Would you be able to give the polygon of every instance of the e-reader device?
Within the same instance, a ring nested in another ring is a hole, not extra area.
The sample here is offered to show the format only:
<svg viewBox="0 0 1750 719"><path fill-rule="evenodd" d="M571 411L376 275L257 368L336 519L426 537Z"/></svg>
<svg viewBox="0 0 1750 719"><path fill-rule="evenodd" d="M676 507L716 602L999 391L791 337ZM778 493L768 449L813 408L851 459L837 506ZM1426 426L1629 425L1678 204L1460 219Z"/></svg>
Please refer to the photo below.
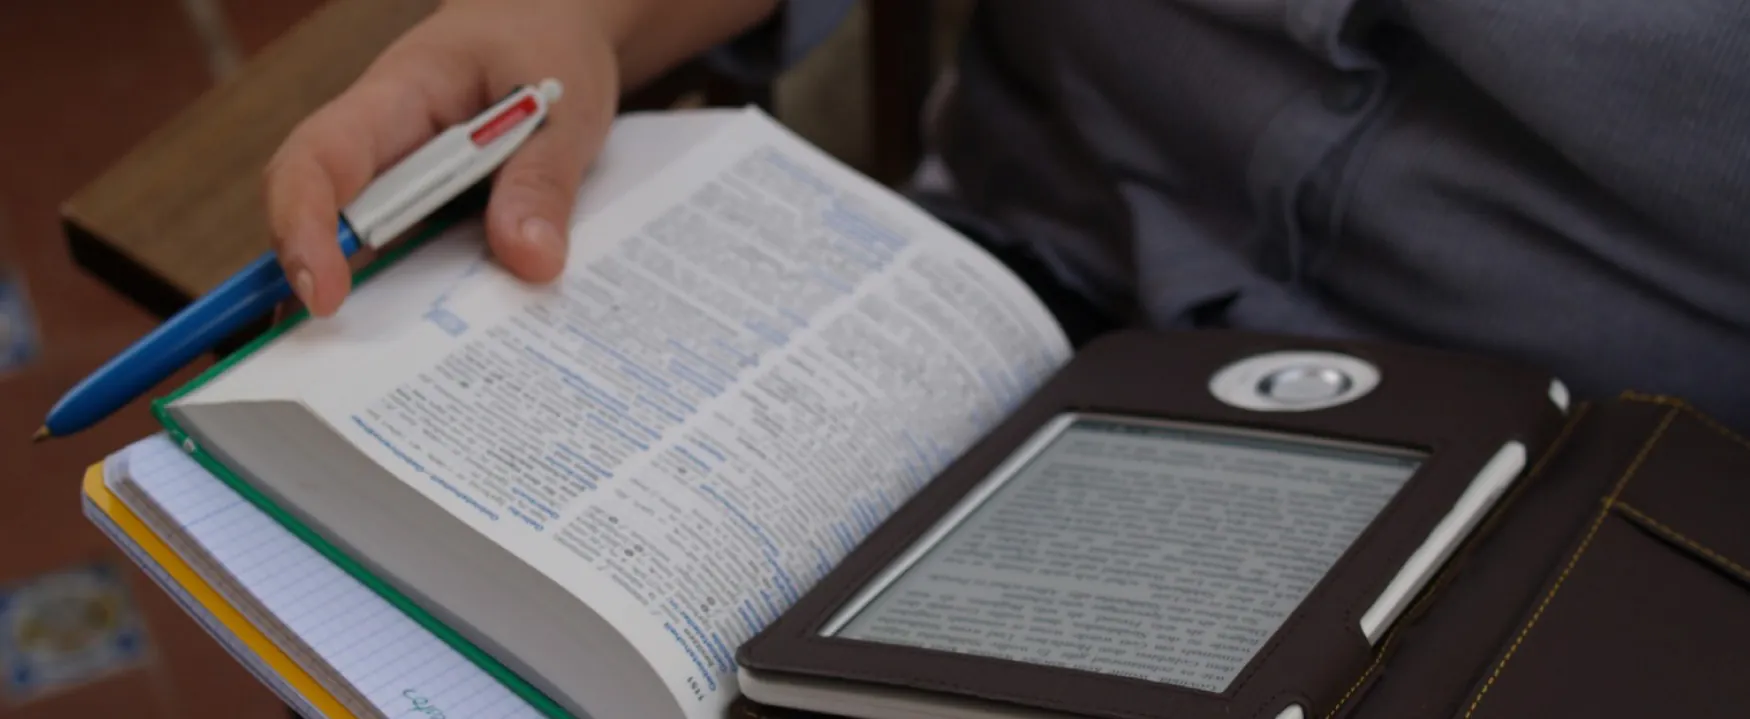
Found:
<svg viewBox="0 0 1750 719"><path fill-rule="evenodd" d="M1464 549L1468 538L1546 445L1568 410L1567 390L1551 376L1509 363L1400 345L1217 331L1129 331L1092 342L1000 424L927 484L790 609L738 652L742 692L754 701L847 717L1299 718L1324 715L1366 668L1374 649Z"/></svg>

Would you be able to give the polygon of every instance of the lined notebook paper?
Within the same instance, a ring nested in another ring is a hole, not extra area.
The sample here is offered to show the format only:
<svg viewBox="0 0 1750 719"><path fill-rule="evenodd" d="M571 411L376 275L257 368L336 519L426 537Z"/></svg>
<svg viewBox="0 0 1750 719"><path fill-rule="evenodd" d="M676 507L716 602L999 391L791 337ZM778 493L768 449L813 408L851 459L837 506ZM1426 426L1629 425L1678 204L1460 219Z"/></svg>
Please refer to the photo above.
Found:
<svg viewBox="0 0 1750 719"><path fill-rule="evenodd" d="M130 481L241 587L385 716L477 717L481 719L538 719L542 715L485 672L295 536L195 462L166 437L159 434L128 447Z"/></svg>
<svg viewBox="0 0 1750 719"><path fill-rule="evenodd" d="M85 515L241 664L306 719L362 719L360 715L320 684L219 594L107 487L107 463L90 468L82 482L83 507Z"/></svg>

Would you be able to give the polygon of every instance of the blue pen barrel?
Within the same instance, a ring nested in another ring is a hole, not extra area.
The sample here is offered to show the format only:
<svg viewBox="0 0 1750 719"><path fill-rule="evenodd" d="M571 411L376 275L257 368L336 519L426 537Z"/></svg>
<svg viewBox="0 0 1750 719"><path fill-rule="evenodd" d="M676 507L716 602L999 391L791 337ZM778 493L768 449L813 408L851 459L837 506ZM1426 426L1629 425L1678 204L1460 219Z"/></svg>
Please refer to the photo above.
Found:
<svg viewBox="0 0 1750 719"><path fill-rule="evenodd" d="M110 361L71 391L51 413L47 428L56 435L63 435L95 423L184 367L247 324L263 316L293 294L275 254L269 251L219 286L208 297L225 299L221 302L197 302L158 327Z"/></svg>
<svg viewBox="0 0 1750 719"><path fill-rule="evenodd" d="M56 437L77 432L117 411L252 322L270 314L276 306L294 294L274 252L267 252L125 350L65 395L48 416L45 426ZM344 219L339 226L338 241L344 255L350 257L360 248L360 241Z"/></svg>

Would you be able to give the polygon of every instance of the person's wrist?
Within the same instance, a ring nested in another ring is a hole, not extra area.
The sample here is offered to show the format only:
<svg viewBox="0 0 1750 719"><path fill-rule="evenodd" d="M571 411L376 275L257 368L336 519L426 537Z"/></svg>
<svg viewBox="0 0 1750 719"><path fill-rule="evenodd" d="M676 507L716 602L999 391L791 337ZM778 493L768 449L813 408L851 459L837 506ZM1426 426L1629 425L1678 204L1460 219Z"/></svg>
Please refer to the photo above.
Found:
<svg viewBox="0 0 1750 719"><path fill-rule="evenodd" d="M453 10L480 11L491 13L534 13L557 20L564 18L580 21L578 27L598 35L617 50L629 42L637 25L648 12L650 3L632 0L439 0L439 11Z"/></svg>
<svg viewBox="0 0 1750 719"><path fill-rule="evenodd" d="M590 24L608 43L618 56L633 41L638 29L645 20L653 4L644 0L558 0L562 2L574 2L583 5L591 20Z"/></svg>
<svg viewBox="0 0 1750 719"><path fill-rule="evenodd" d="M759 22L781 4L781 0L561 0L582 3L590 13L590 25L599 31L612 49L618 65L622 87L636 87L685 60Z"/></svg>

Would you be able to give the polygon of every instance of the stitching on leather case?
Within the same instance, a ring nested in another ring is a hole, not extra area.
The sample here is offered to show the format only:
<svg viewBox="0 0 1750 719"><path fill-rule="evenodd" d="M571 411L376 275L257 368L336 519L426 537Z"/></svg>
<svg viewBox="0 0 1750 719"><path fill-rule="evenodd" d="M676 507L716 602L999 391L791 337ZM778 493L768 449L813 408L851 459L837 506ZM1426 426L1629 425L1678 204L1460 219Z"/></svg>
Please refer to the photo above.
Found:
<svg viewBox="0 0 1750 719"><path fill-rule="evenodd" d="M1568 441L1574 430L1591 409L1591 404L1580 404L1523 479L1515 484L1512 495L1516 495L1535 478L1540 476L1548 463ZM1390 629L1374 654L1374 658L1325 715L1323 719L1333 719L1379 667L1400 633L1397 626ZM1429 590L1403 613L1405 617L1415 616L1438 595L1439 591ZM1457 571L1459 563L1455 562L1442 569L1433 586L1443 586L1452 572ZM1513 498L1509 496L1503 505Z"/></svg>
<svg viewBox="0 0 1750 719"><path fill-rule="evenodd" d="M1603 521L1608 517L1617 498L1640 467L1682 409L1679 405L1662 403L1670 407L1653 433L1643 445L1602 502L1602 506L1591 523L1579 546L1574 552L1558 577L1474 698L1464 717L1470 719L1503 670L1534 627L1590 545Z"/></svg>
<svg viewBox="0 0 1750 719"><path fill-rule="evenodd" d="M1730 440L1750 450L1750 439L1737 432L1698 410L1690 403L1682 399L1666 395L1645 394L1632 391L1621 393L1623 399L1680 408L1689 416Z"/></svg>
<svg viewBox="0 0 1750 719"><path fill-rule="evenodd" d="M1750 581L1750 569L1716 551L1697 542L1673 528L1666 525L1625 502L1618 501L1614 505L1632 519L1637 520L1645 527L1702 555L1745 581ZM1690 417L1727 439L1750 450L1750 439L1737 432L1698 410L1691 404L1683 399L1669 396L1631 392L1622 393L1623 398L1636 401L1680 408Z"/></svg>
<svg viewBox="0 0 1750 719"><path fill-rule="evenodd" d="M1625 502L1614 502L1615 508L1649 529L1702 555L1716 564L1736 575L1740 579L1750 583L1750 569L1699 543L1678 531L1656 520Z"/></svg>
<svg viewBox="0 0 1750 719"><path fill-rule="evenodd" d="M1372 675L1381 663L1389 648L1397 637L1396 630L1392 631L1374 654L1374 659L1358 678L1352 684L1325 715L1325 719L1331 719L1342 709L1354 694Z"/></svg>

